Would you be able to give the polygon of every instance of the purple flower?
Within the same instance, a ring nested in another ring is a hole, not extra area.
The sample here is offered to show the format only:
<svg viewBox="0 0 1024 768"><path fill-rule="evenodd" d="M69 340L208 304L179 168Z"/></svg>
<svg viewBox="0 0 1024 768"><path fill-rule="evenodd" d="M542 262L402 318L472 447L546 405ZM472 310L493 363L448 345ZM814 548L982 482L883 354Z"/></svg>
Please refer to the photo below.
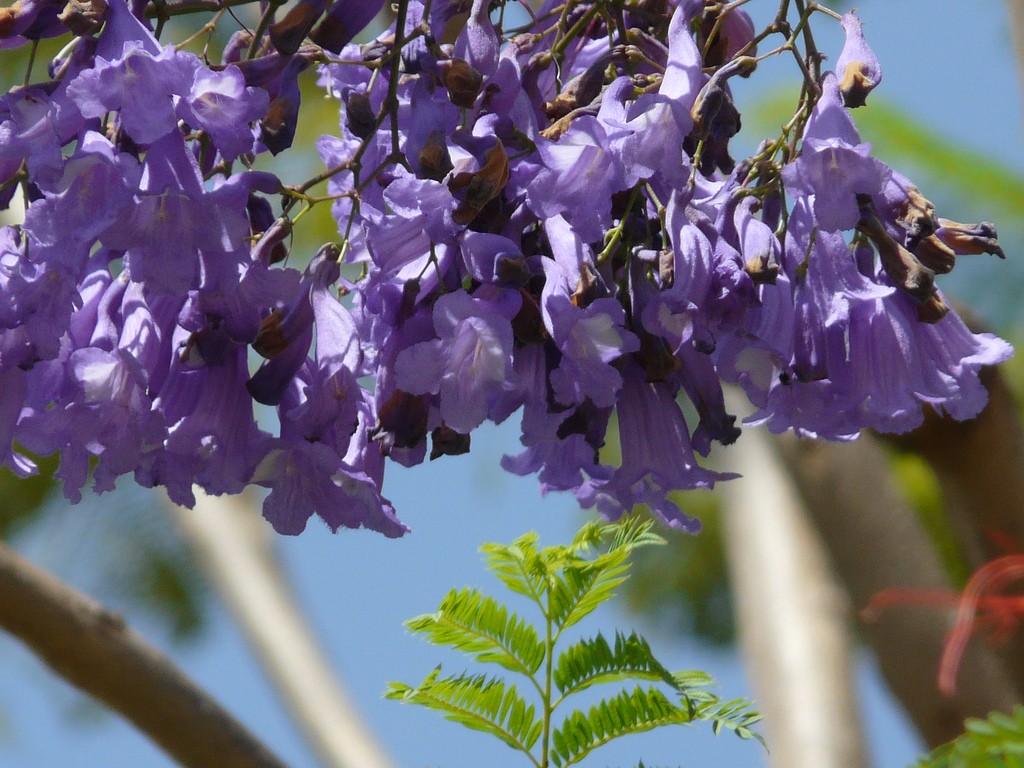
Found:
<svg viewBox="0 0 1024 768"><path fill-rule="evenodd" d="M439 396L440 415L446 426L466 435L483 422L492 404L511 388L512 352L513 335L510 320L518 309L518 294L498 294L497 301L471 296L463 290L441 296L434 305L433 316L438 339L413 345L400 352L395 362L396 384L402 390L411 394L434 394Z"/></svg>
<svg viewBox="0 0 1024 768"><path fill-rule="evenodd" d="M0 99L0 161L4 162L4 181L17 170L23 160L27 161L28 168L35 178L45 179L59 174L62 163L61 146L67 138L49 89L37 86L12 90Z"/></svg>
<svg viewBox="0 0 1024 768"><path fill-rule="evenodd" d="M527 203L539 219L550 219L560 214L569 220L581 238L588 242L597 241L611 225L611 196L625 187L623 168L615 156L607 150L608 137L602 124L594 116L582 116L573 121L571 127L556 141L538 138L538 154L543 165L527 189Z"/></svg>
<svg viewBox="0 0 1024 768"><path fill-rule="evenodd" d="M229 67L221 72L214 72L201 65L198 59L194 59L194 74L189 89L180 99L176 112L179 117L195 128L206 131L224 159L230 161L242 154L253 151L255 134L251 124L266 115L270 99L264 90L246 86L244 77L237 68Z"/></svg>
<svg viewBox="0 0 1024 768"><path fill-rule="evenodd" d="M311 514L316 513L335 531L342 527L354 528L365 527L379 531L390 537L400 536L409 530L397 518L389 502L381 496L376 483L370 476L346 468L338 459L337 454L322 444L314 443L299 444L274 441L253 476L253 482L272 489L264 502L263 514L279 534L296 535L303 531Z"/></svg>
<svg viewBox="0 0 1024 768"><path fill-rule="evenodd" d="M782 171L787 191L792 195L805 195L811 197L814 215L818 226L826 232L854 229L861 217L857 195L872 196L879 193L889 174L889 168L870 156L870 146L860 142L855 126L843 104L835 76L829 72L821 82L822 94L807 123L800 157Z"/></svg>
<svg viewBox="0 0 1024 768"><path fill-rule="evenodd" d="M34 262L28 252L28 244L17 229L3 226L0 230L0 370L7 370L17 367L28 370L39 361L53 359L58 355L62 335L67 330L71 313L80 300L76 287L76 276L60 263Z"/></svg>
<svg viewBox="0 0 1024 768"><path fill-rule="evenodd" d="M688 162L682 151L682 141L692 126L688 111L675 109L676 102L671 101L663 94L646 94L635 100L628 100L634 90L631 78L620 77L609 86L603 95L597 118L605 133L604 145L623 166L622 188L632 188L640 180L660 174L665 182L673 186L681 186L688 172ZM684 125L680 125L678 115L686 114Z"/></svg>
<svg viewBox="0 0 1024 768"><path fill-rule="evenodd" d="M614 298L597 298L584 307L573 299L584 276L590 249L581 242L565 220L559 217L547 220L545 227L555 258L543 260L545 280L541 304L545 325L561 355L561 361L549 376L556 400L563 405L578 405L588 398L600 408L613 405L622 382L621 374L612 363L624 355L639 350L639 342L636 336L624 328L625 313L621 304Z"/></svg>
<svg viewBox="0 0 1024 768"><path fill-rule="evenodd" d="M616 407L618 418L622 463L606 481L593 482L576 494L585 508L595 507L605 517L613 520L630 511L637 504L645 504L669 526L693 532L699 530L700 522L685 515L667 496L671 491L701 487L712 487L717 480L728 479L733 476L704 469L697 462L690 443L689 431L671 388L665 383L648 383L639 366L627 365L625 372L624 385Z"/></svg>
<svg viewBox="0 0 1024 768"><path fill-rule="evenodd" d="M62 174L51 183L40 184L41 198L34 201L27 211L24 229L33 238L34 246L48 248L47 257L55 262L64 263L77 274L88 256L88 249L105 230L122 222L134 204L133 194L140 181L142 170L134 158L116 151L108 140L89 130L80 140L76 151L64 165Z"/></svg>
<svg viewBox="0 0 1024 768"><path fill-rule="evenodd" d="M115 59L108 60L98 56L94 67L83 72L67 86L67 94L86 118L97 118L117 110L122 128L138 144L149 144L177 129L173 98L190 90L193 78L193 57L169 48L154 54L144 42L137 40L128 40Z"/></svg>
<svg viewBox="0 0 1024 768"><path fill-rule="evenodd" d="M199 340L179 327L172 342L178 351L154 405L167 427L167 440L140 457L135 473L137 481L148 487L164 485L170 498L177 503L191 506L195 501L192 486L199 483L209 494L239 493L251 477L265 437L255 424L252 403L245 387L248 372L245 347L221 337L219 341L207 340L210 345L218 344L222 347L215 356L208 349L205 357L219 360L214 365L188 355L191 345Z"/></svg>
<svg viewBox="0 0 1024 768"><path fill-rule="evenodd" d="M130 208L121 220L106 229L99 239L108 248L127 251L124 264L132 280L146 283L151 289L173 293L180 293L196 285L199 279L200 253L204 251L219 254L238 249L250 232L246 210L247 193L246 184L252 178L239 177L211 192L206 191L196 160L178 132L172 132L152 145L147 155L135 206Z"/></svg>

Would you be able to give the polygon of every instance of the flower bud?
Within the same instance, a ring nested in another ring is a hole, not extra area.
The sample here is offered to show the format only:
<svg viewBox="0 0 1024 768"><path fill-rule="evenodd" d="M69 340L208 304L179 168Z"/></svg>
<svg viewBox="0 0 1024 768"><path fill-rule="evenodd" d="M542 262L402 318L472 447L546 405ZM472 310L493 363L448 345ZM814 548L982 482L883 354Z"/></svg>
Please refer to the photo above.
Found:
<svg viewBox="0 0 1024 768"><path fill-rule="evenodd" d="M105 0L69 0L58 18L68 29L73 35L80 36L91 35L101 27L106 17L107 7Z"/></svg>
<svg viewBox="0 0 1024 768"><path fill-rule="evenodd" d="M985 253L995 255L1001 258L1005 258L1005 254L998 241L998 236L995 226L989 222L982 222L978 224L962 224L940 217L937 221L939 226L935 231L935 235L956 253L965 255Z"/></svg>
<svg viewBox="0 0 1024 768"><path fill-rule="evenodd" d="M720 17L720 10L705 10L702 17L698 40L698 48L707 51L703 61L706 67L722 66L753 41L755 34L753 22L749 15L740 9L733 9L723 17ZM714 29L717 22L719 28L712 39L707 38ZM751 55L756 54L756 47L745 52Z"/></svg>
<svg viewBox="0 0 1024 768"><path fill-rule="evenodd" d="M322 16L326 8L327 0L299 0L281 20L270 25L269 31L270 39L277 51L284 55L290 55L296 52L317 20Z"/></svg>
<svg viewBox="0 0 1024 768"><path fill-rule="evenodd" d="M955 265L956 255L952 249L933 234L920 240L913 252L920 262L937 274L946 274L952 271Z"/></svg>
<svg viewBox="0 0 1024 768"><path fill-rule="evenodd" d="M877 216L869 198L861 201L861 220L857 227L873 241L879 254L884 269L892 282L918 301L923 302L929 299L935 291L934 282L935 272L921 263L914 255L891 237Z"/></svg>
<svg viewBox="0 0 1024 768"><path fill-rule="evenodd" d="M482 87L484 77L465 60L460 58L456 58L443 64L441 68L442 81L448 92L450 101L456 106L467 109L472 107Z"/></svg>
<svg viewBox="0 0 1024 768"><path fill-rule="evenodd" d="M268 150L275 155L288 148L292 145L297 124L301 95L297 79L300 73L309 63L300 57L293 57L288 63L281 75L281 82L278 94L271 102L266 115L260 122L261 137Z"/></svg>
<svg viewBox="0 0 1024 768"><path fill-rule="evenodd" d="M445 455L455 456L468 453L470 449L471 435L457 432L446 425L442 425L431 432L432 447L429 457L431 461Z"/></svg>
<svg viewBox="0 0 1024 768"><path fill-rule="evenodd" d="M413 448L425 439L427 432L429 412L427 401L423 395L413 395L401 390L395 390L389 398L380 406L377 424L371 433L370 438L379 443L381 452L387 455L394 448Z"/></svg>
<svg viewBox="0 0 1024 768"><path fill-rule="evenodd" d="M611 54L609 53L601 57L581 74L571 80L557 97L543 105L543 111L549 119L556 120L568 114L574 109L588 105L600 95Z"/></svg>
<svg viewBox="0 0 1024 768"><path fill-rule="evenodd" d="M836 63L836 71L844 104L848 108L863 106L869 92L879 84L882 78L882 72L878 59L867 44L863 34L861 21L851 12L843 15L841 23L846 33L846 41Z"/></svg>
<svg viewBox="0 0 1024 768"><path fill-rule="evenodd" d="M310 39L322 48L337 55L380 11L383 5L383 0L334 0L320 23L309 35Z"/></svg>
<svg viewBox="0 0 1024 768"><path fill-rule="evenodd" d="M365 92L352 90L345 98L345 109L346 127L357 137L364 140L370 137L376 129L377 123L369 97Z"/></svg>
<svg viewBox="0 0 1024 768"><path fill-rule="evenodd" d="M462 199L453 214L453 219L456 223L465 225L471 222L490 201L500 195L509 179L509 163L507 155L500 140L496 140L495 145L484 153L484 163L477 172L460 172L447 184L453 193L462 191Z"/></svg>

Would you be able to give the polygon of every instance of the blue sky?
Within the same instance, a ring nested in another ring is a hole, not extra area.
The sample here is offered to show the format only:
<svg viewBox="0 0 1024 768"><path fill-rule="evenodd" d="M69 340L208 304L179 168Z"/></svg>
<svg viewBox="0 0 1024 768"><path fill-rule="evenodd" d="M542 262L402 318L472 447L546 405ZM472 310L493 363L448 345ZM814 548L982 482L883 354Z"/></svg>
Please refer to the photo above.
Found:
<svg viewBox="0 0 1024 768"><path fill-rule="evenodd" d="M378 738L400 767L502 768L522 765L505 746L443 720L434 713L380 699L387 680L416 682L440 661L459 663L404 632L402 620L432 610L450 587L473 585L492 590L476 548L484 541L508 541L533 528L547 544L567 541L582 518L569 497L540 498L534 480L508 476L497 467L500 454L517 450L515 423L474 435L473 453L412 469L390 467L385 490L414 533L394 542L367 532L342 532L334 537L315 521L301 537L280 540L281 553L311 621ZM1003 3L992 0L935 3L929 0L862 0L860 11L868 38L882 62L886 79L877 93L928 122L934 129L972 148L992 153L1008 166L1024 171L1021 107ZM68 690L11 640L0 636L0 767L150 768L172 763L114 715L95 720ZM315 764L229 619L217 612L205 637L189 647L167 649L183 667L257 732L289 763L297 768ZM639 757L649 765L762 767L761 747L699 727L663 731L625 741L621 749L602 752L587 765L634 765ZM23 546L26 553L73 582L88 583L89 562L68 556L91 516L117 513L109 508L124 504L149 506L153 515L165 514L157 496L127 487L115 505L109 499L89 500L78 508L63 510ZM881 768L907 765L918 747L880 686L869 660L864 660L859 675L873 751ZM736 655L649 630L654 649L674 668L704 668L719 678L722 696L750 695ZM598 613L589 629L646 628L614 609ZM820 49L837 57L842 39L837 26L830 35L823 19L817 34ZM774 2L754 0L751 9L771 11ZM153 627L130 613L128 619L145 632ZM790 68L767 77L793 76ZM1000 264L985 262L993 277Z"/></svg>

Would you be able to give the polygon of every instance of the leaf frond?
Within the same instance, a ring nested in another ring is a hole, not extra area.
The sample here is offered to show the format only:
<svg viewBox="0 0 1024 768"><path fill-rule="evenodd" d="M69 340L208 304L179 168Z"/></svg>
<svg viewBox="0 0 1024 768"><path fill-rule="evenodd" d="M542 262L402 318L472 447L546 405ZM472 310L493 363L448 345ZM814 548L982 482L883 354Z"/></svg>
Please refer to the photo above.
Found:
<svg viewBox="0 0 1024 768"><path fill-rule="evenodd" d="M615 523L588 523L578 532L571 545L558 551L558 564L549 561L550 578L549 593L550 616L559 632L577 623L615 594L615 589L625 581L630 567L629 556L636 547L666 542L652 531L652 522L629 516ZM588 558L598 545L608 541L607 551Z"/></svg>
<svg viewBox="0 0 1024 768"><path fill-rule="evenodd" d="M965 724L966 732L949 743L939 747L916 764L916 768L959 768L963 766L999 766L1003 768L1024 768L1024 706L1017 705L1012 713L992 712L987 719L968 719Z"/></svg>
<svg viewBox="0 0 1024 768"><path fill-rule="evenodd" d="M560 701L595 684L632 679L666 683L674 688L678 687L675 677L655 658L646 640L634 632L627 635L617 632L612 646L601 633L592 638L579 641L563 651L553 672L553 680L561 696Z"/></svg>
<svg viewBox="0 0 1024 768"><path fill-rule="evenodd" d="M690 714L684 709L675 705L657 689L638 687L632 691L622 691L612 698L600 702L585 713L576 711L569 715L552 734L552 763L559 768L577 763L594 750L619 737L642 732L665 725L686 724L692 721Z"/></svg>
<svg viewBox="0 0 1024 768"><path fill-rule="evenodd" d="M534 627L520 618L494 599L470 587L460 590L453 590L445 597L436 613L419 616L407 621L406 625L412 632L423 635L432 643L452 647L470 655L480 662L495 662L509 670L531 676L539 669L546 653Z"/></svg>
<svg viewBox="0 0 1024 768"><path fill-rule="evenodd" d="M528 754L536 765L530 751L542 732L542 724L535 716L535 707L524 699L513 686L498 679L480 675L461 674L441 678L439 666L418 687L412 687L402 683L389 683L384 697L430 708L440 712L448 719L473 729L493 735L511 747Z"/></svg>
<svg viewBox="0 0 1024 768"><path fill-rule="evenodd" d="M495 543L486 543L479 548L484 554L487 568L505 584L513 592L526 596L541 606L541 601L547 587L547 569L537 547L538 537L537 532L530 532L518 538L510 545Z"/></svg>
<svg viewBox="0 0 1024 768"><path fill-rule="evenodd" d="M746 740L752 739L756 740L766 747L766 743L761 735L752 729L753 725L763 719L763 715L755 710L751 709L751 702L746 699L736 699L723 702L716 699L714 702L697 703L694 716L695 720L710 721L714 734L719 735L723 729L731 731L740 738ZM694 697L684 697L684 703L696 704Z"/></svg>

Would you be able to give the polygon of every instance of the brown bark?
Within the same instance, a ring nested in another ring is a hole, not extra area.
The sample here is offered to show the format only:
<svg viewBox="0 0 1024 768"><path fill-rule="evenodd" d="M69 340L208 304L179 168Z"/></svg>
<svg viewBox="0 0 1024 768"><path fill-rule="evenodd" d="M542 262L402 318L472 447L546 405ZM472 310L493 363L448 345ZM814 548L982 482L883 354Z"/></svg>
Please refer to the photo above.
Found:
<svg viewBox="0 0 1024 768"><path fill-rule="evenodd" d="M1008 554L1007 547L1017 552L1024 552L1024 437L1018 405L999 368L990 368L982 371L982 380L989 392L989 404L977 418L962 423L929 412L922 427L906 436L890 439L893 444L918 454L928 462L939 480L948 516L962 546L972 571L998 556ZM1020 697L1024 697L1024 641L1017 638L999 650Z"/></svg>
<svg viewBox="0 0 1024 768"><path fill-rule="evenodd" d="M284 768L284 763L278 759L225 710L170 661L125 624L122 618L30 563L4 544L0 544L0 626L23 642L61 677L123 715L182 765L198 768Z"/></svg>
<svg viewBox="0 0 1024 768"><path fill-rule="evenodd" d="M863 609L874 595L886 588L903 587L943 590L953 593L955 589L917 518L901 494L890 471L884 451L872 435L864 434L855 442L842 444L792 439L782 440L782 453L856 609ZM881 612L876 621L861 624L866 638L876 654L884 677L926 741L934 747L961 734L965 717L984 717L993 710L1007 710L1021 699L1000 658L985 644L975 637L962 661L955 696L943 698L937 690L937 678L943 646L952 621L952 611L927 605L898 605Z"/></svg>

